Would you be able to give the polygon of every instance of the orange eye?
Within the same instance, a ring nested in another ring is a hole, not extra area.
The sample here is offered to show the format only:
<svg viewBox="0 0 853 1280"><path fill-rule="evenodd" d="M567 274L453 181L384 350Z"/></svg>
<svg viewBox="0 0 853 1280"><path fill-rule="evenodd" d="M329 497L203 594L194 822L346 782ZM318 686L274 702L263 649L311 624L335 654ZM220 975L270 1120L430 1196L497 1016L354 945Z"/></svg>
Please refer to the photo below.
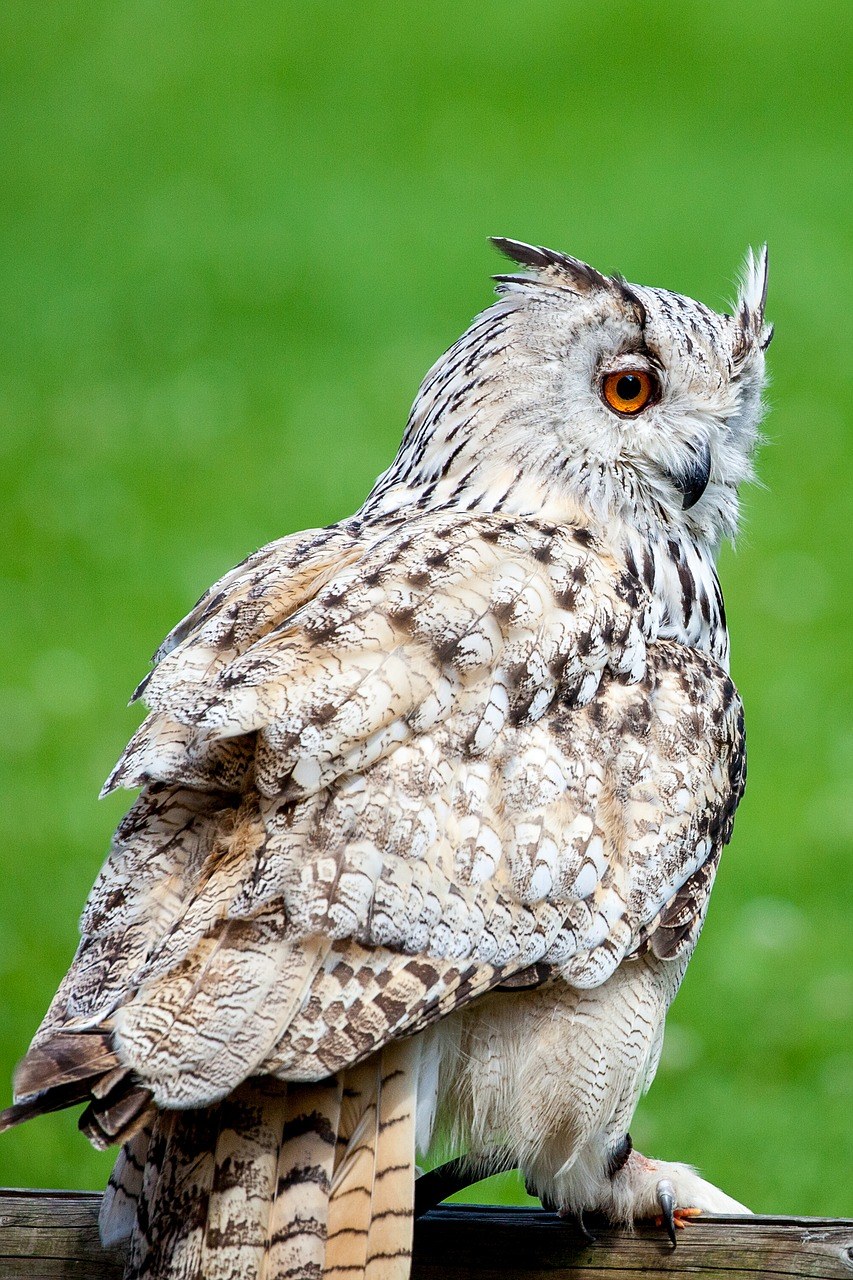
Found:
<svg viewBox="0 0 853 1280"><path fill-rule="evenodd" d="M646 407L656 395L659 387L652 375L643 370L626 370L605 375L601 385L601 395L610 408L621 414L630 416L638 413Z"/></svg>

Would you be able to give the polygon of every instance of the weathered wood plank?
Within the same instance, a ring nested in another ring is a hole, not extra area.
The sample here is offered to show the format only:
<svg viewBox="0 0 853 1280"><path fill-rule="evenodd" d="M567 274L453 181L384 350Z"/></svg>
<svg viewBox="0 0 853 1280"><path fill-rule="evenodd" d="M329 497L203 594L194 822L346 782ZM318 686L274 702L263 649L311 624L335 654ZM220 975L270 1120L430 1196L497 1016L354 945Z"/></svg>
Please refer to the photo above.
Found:
<svg viewBox="0 0 853 1280"><path fill-rule="evenodd" d="M674 1252L659 1230L643 1226L634 1233L603 1226L594 1228L599 1238L594 1245L584 1241L572 1227L543 1210L453 1205L431 1211L416 1224L414 1280L558 1280L561 1275L577 1280L648 1280L652 1276L701 1277L719 1280L795 1277L811 1277L817 1280L850 1280L853 1275L853 1220L772 1217L699 1219L680 1234L679 1246ZM0 1275L3 1280L121 1280L122 1251L103 1251L97 1237L98 1194L0 1190Z"/></svg>
<svg viewBox="0 0 853 1280"><path fill-rule="evenodd" d="M0 1276L6 1280L120 1280L123 1269L123 1256L120 1250L105 1251L100 1244L97 1227L97 1216L101 1198L99 1194L66 1192L10 1190L0 1189Z"/></svg>
<svg viewBox="0 0 853 1280"><path fill-rule="evenodd" d="M473 1206L445 1206L426 1215L416 1227L414 1280L437 1280L441 1277L483 1280L553 1280L561 1274L576 1280L631 1280L653 1276L712 1277L716 1280L734 1280L738 1277L838 1277L850 1280L853 1275L853 1220L763 1217L745 1218L707 1217L696 1220L680 1233L678 1246L674 1251L663 1233L650 1225L639 1226L635 1233L589 1223L597 1236L595 1244L586 1243L577 1231L554 1215L537 1210Z"/></svg>

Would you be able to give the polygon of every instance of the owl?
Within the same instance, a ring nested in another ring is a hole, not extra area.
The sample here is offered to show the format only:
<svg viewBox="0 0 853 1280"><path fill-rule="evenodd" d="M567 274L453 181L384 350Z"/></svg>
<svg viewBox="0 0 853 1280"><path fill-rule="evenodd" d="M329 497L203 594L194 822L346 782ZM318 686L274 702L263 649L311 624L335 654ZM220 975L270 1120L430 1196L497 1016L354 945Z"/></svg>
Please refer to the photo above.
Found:
<svg viewBox="0 0 853 1280"><path fill-rule="evenodd" d="M81 1129L97 1147L121 1145L100 1218L105 1243L127 1240L127 1276L142 1280L404 1279L409 1274L416 1160L439 1133L477 1168L520 1168L530 1190L566 1216L596 1211L619 1223L661 1215L669 1231L695 1211L748 1212L685 1165L648 1158L632 1148L628 1125L659 1064L665 1017L696 942L745 779L743 712L728 671L728 637L715 557L738 523L738 487L752 475L764 373L767 254L748 258L733 315L662 289L634 286L561 253L505 239L494 242L517 267L496 277L498 297L427 373L395 459L352 518L270 543L223 577L166 639L136 693L149 710L105 786L139 789L83 911L80 947L16 1076L16 1099L2 1125L82 1102Z"/></svg>

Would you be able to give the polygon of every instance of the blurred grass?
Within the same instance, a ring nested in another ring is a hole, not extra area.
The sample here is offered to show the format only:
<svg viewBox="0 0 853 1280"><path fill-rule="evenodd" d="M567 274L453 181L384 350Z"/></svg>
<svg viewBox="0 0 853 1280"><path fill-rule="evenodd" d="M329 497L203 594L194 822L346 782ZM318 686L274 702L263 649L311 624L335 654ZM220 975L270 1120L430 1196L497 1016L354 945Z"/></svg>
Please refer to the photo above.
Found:
<svg viewBox="0 0 853 1280"><path fill-rule="evenodd" d="M0 619L3 804L0 813L0 1079L8 1079L73 952L76 919L126 800L94 798L137 718L123 706L158 640L216 574L271 537L348 514L392 455L419 377L489 298L487 234L507 234L560 247L642 282L678 288L717 306L727 298L746 243L771 242L772 412L761 470L768 487L747 493L745 534L722 568L734 639L733 671L746 699L751 752L749 790L715 892L708 927L672 1015L662 1070L633 1127L639 1147L689 1161L757 1210L842 1214L853 1212L851 883L850 528L849 344L840 318L849 279L849 13L838 4L546 2L414 6L254 4L8 0L0 11L0 311L5 359L0 400L0 574L7 604ZM94 1154L64 1114L40 1120L0 1139L0 1183L78 1187L103 1184L111 1158Z"/></svg>

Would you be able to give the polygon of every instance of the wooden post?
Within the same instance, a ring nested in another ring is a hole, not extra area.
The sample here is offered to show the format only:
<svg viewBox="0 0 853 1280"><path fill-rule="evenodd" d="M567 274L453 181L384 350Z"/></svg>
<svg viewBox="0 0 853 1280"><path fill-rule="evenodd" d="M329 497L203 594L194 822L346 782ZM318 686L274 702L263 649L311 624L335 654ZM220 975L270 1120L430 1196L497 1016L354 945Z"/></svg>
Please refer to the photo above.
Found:
<svg viewBox="0 0 853 1280"><path fill-rule="evenodd" d="M849 1280L853 1277L853 1220L756 1216L751 1218L706 1217L695 1220L681 1233L675 1251L659 1230L643 1225L634 1233L596 1225L597 1242L585 1242L570 1225L540 1209L452 1205L430 1211L416 1224L413 1280L561 1280L638 1280L655 1276L757 1280L761 1277L804 1277ZM3 1280L121 1280L123 1259L122 1250L103 1251L97 1236L98 1194L0 1189L0 1275Z"/></svg>

